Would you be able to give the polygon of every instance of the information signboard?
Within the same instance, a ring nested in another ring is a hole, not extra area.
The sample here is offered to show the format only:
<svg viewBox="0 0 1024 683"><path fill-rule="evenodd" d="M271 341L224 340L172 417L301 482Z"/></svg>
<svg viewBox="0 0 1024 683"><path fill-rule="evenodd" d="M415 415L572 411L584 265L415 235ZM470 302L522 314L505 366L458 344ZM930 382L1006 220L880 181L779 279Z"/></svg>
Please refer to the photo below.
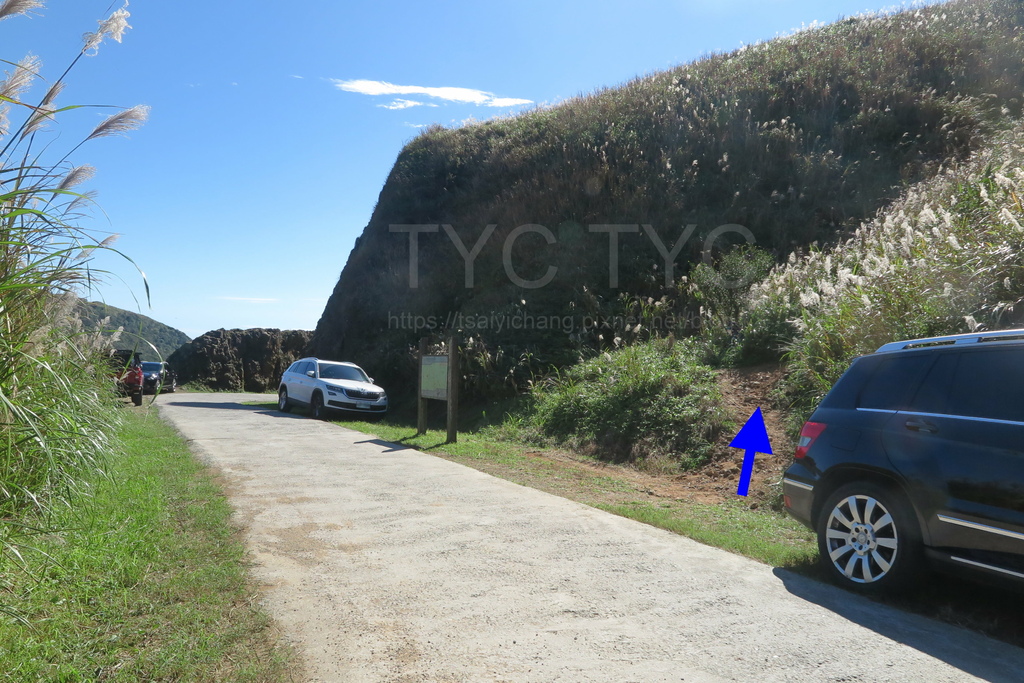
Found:
<svg viewBox="0 0 1024 683"><path fill-rule="evenodd" d="M418 355L419 361L417 434L425 434L427 430L428 403L430 399L445 401L447 409L447 443L455 443L457 439L457 426L459 383L459 358L457 338L453 336L448 339L448 355L427 355L428 338L420 338Z"/></svg>
<svg viewBox="0 0 1024 683"><path fill-rule="evenodd" d="M449 356L428 355L423 357L421 365L420 392L421 398L444 400L448 400L448 378Z"/></svg>

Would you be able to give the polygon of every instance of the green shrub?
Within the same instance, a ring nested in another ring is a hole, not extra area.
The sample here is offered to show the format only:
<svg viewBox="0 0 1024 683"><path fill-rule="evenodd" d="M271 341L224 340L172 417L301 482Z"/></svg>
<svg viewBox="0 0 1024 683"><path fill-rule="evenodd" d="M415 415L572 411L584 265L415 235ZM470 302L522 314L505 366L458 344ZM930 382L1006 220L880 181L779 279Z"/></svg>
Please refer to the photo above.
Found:
<svg viewBox="0 0 1024 683"><path fill-rule="evenodd" d="M795 332L793 326L790 322L794 316L792 308L786 300L768 302L764 305L754 305L741 312L739 325L741 332L737 364L746 365L780 360Z"/></svg>
<svg viewBox="0 0 1024 683"><path fill-rule="evenodd" d="M674 342L671 338L635 344L622 349L605 353L571 368L534 389L532 412L526 420L541 434L555 441L590 450L599 457L619 462L626 461L641 463L646 460L670 460L684 468L690 468L706 460L711 455L712 443L727 421L713 370L698 361L696 348L684 342Z"/></svg>
<svg viewBox="0 0 1024 683"><path fill-rule="evenodd" d="M689 273L690 289L695 302L700 306L701 340L704 361L716 366L750 363L778 357L778 352L773 335L778 333L777 327L761 328L757 320L743 319L744 308L751 286L763 280L773 267L774 259L769 252L751 245L741 245L733 248L720 257L716 264L700 263Z"/></svg>

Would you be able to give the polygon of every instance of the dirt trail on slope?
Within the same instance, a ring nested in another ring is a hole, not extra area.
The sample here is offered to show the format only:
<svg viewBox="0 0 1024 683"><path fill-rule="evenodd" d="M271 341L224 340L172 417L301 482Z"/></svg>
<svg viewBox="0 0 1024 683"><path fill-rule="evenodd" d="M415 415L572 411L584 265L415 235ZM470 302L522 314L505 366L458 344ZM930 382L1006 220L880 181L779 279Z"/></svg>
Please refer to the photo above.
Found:
<svg viewBox="0 0 1024 683"><path fill-rule="evenodd" d="M767 364L745 368L720 370L719 383L725 404L739 429L757 408L761 408L773 453L756 455L754 472L751 481L749 498L755 503L763 503L778 497L782 474L792 461L795 444L788 434L785 422L786 414L773 407L773 394L784 376L784 370L779 364ZM724 459L716 461L701 469L697 474L711 490L734 494L744 453L727 447L735 434L730 432L719 439L719 450L727 453ZM715 484L720 479L726 479L729 483Z"/></svg>

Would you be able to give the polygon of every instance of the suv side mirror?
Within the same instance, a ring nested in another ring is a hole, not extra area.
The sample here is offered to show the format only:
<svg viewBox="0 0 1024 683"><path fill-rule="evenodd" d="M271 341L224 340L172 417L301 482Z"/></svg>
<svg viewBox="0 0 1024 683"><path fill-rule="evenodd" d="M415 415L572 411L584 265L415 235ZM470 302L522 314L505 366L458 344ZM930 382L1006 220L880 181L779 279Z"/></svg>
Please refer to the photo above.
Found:
<svg viewBox="0 0 1024 683"><path fill-rule="evenodd" d="M308 377L313 378L315 377L315 371L311 370L309 370L305 373Z"/></svg>

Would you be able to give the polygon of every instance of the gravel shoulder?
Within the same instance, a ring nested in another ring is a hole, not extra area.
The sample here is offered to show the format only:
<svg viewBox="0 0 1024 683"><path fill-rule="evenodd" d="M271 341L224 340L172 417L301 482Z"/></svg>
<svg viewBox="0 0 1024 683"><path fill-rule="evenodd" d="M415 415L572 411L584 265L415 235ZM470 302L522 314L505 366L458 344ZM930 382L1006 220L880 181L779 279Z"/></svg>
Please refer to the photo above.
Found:
<svg viewBox="0 0 1024 683"><path fill-rule="evenodd" d="M161 414L182 432L198 455L219 471L254 560L252 573L261 586L267 608L303 654L309 681L1017 681L1024 658L1022 650L982 636L864 600L829 586L650 527L331 424L239 403L266 399L251 394L173 394L159 400Z"/></svg>

